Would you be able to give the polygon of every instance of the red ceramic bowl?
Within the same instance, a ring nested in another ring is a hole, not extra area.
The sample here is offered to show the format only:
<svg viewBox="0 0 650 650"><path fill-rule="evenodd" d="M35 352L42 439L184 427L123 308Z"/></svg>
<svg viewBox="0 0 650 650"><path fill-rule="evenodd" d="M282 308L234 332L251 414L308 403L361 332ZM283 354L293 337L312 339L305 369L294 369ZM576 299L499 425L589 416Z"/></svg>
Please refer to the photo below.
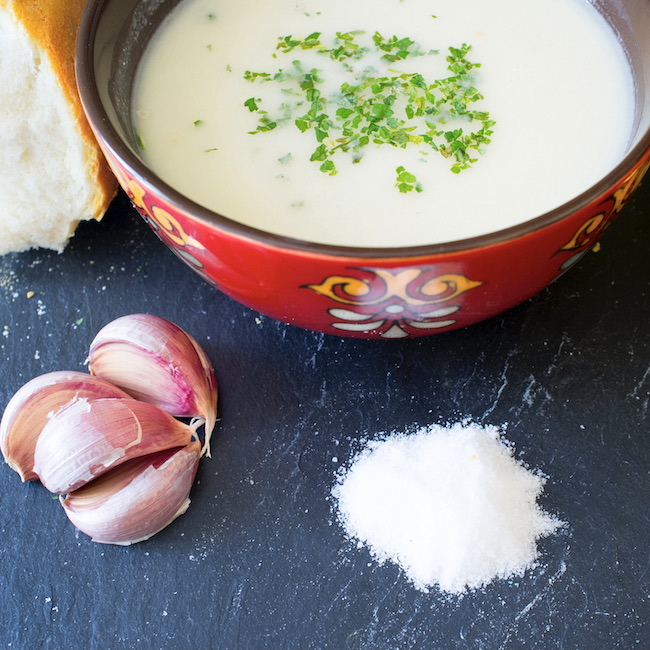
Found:
<svg viewBox="0 0 650 650"><path fill-rule="evenodd" d="M578 261L593 246L618 215L650 165L650 0L593 0L619 33L631 59L637 90L635 136L624 160L597 184L561 207L515 227L467 240L405 248L377 249L328 246L291 239L248 227L199 206L160 180L135 153L130 118L130 93L135 69L148 38L178 0L149 3L141 0L89 0L80 28L77 55L77 76L81 98L92 127L117 178L151 229L188 265L218 289L243 304L283 322L329 334L378 339L390 339L420 336L464 327L496 315L532 297Z"/></svg>

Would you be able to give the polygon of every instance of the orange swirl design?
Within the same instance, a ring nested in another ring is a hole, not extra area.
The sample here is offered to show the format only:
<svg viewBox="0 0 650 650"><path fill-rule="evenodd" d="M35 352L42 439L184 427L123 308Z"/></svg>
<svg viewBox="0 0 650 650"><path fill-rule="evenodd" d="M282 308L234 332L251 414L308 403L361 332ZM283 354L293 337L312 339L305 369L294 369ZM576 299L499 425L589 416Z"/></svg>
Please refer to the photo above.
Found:
<svg viewBox="0 0 650 650"><path fill-rule="evenodd" d="M350 305L378 305L394 298L408 305L420 307L454 299L463 293L482 284L458 274L444 274L428 279L429 272L425 269L410 268L396 271L385 269L361 269L373 275L369 280L353 276L332 275L328 277L319 284L310 284L306 287L337 302Z"/></svg>

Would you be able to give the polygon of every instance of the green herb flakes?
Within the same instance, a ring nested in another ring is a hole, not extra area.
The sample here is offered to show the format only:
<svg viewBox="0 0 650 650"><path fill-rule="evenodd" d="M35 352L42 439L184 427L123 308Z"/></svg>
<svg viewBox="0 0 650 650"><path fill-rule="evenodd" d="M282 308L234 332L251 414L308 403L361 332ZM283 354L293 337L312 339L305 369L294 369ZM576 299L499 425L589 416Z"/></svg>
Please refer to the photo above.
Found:
<svg viewBox="0 0 650 650"><path fill-rule="evenodd" d="M276 116L271 117L259 98L251 97L243 105L258 115L257 126L252 135L293 124L301 133L313 135L317 145L310 158L324 174L334 175L338 172L333 158L347 153L355 163L361 161L365 147L386 145L404 149L415 144L422 151L434 151L449 160L451 172L456 174L473 165L490 141L495 123L487 111L474 109L475 103L484 99L477 87L479 80L476 72L480 65L467 59L472 46L449 47L446 59L448 76L430 81L417 72L399 71L400 64L407 59L440 55L438 50L424 50L411 38L394 36L387 38L377 31L368 39L363 31L337 32L334 38L324 39L322 32L314 32L303 38L288 35L279 38L274 58L289 54L291 63L273 73L246 71L243 78L252 83L279 83L283 92L292 101L282 105ZM306 66L300 54L309 51L340 64L345 79L336 93L324 93L321 70ZM421 184L401 165L397 170L396 188L401 192L422 191ZM378 54L386 69L379 73L370 63L377 60Z"/></svg>
<svg viewBox="0 0 650 650"><path fill-rule="evenodd" d="M406 193L414 190L417 192L422 192L422 187L414 175L407 171L403 166L399 166L396 170L396 186L401 193Z"/></svg>

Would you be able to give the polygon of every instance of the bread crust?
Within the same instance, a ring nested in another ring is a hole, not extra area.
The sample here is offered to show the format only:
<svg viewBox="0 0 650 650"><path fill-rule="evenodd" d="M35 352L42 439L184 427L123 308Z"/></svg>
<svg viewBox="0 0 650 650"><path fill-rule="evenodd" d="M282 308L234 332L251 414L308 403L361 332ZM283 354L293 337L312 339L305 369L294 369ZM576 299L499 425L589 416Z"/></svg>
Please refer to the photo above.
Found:
<svg viewBox="0 0 650 650"><path fill-rule="evenodd" d="M95 198L91 209L93 214L79 215L80 219L101 219L117 191L117 182L100 149L83 110L76 85L75 66L76 36L86 0L0 0L0 10L8 10L23 27L28 35L47 56L60 84L61 89L74 117L76 129L86 150L89 176L96 184Z"/></svg>

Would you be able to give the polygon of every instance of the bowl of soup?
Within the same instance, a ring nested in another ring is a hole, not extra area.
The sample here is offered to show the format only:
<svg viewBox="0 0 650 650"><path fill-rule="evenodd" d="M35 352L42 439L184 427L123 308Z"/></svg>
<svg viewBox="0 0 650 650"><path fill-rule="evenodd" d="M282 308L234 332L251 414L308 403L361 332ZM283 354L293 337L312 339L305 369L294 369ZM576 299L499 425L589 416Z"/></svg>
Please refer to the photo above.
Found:
<svg viewBox="0 0 650 650"><path fill-rule="evenodd" d="M181 260L220 291L252 309L283 322L332 335L378 339L400 339L450 331L487 319L529 299L578 262L617 218L650 165L650 0L347 0L156 0L89 0L78 36L77 77L81 99L94 132L119 182L151 229Z"/></svg>

